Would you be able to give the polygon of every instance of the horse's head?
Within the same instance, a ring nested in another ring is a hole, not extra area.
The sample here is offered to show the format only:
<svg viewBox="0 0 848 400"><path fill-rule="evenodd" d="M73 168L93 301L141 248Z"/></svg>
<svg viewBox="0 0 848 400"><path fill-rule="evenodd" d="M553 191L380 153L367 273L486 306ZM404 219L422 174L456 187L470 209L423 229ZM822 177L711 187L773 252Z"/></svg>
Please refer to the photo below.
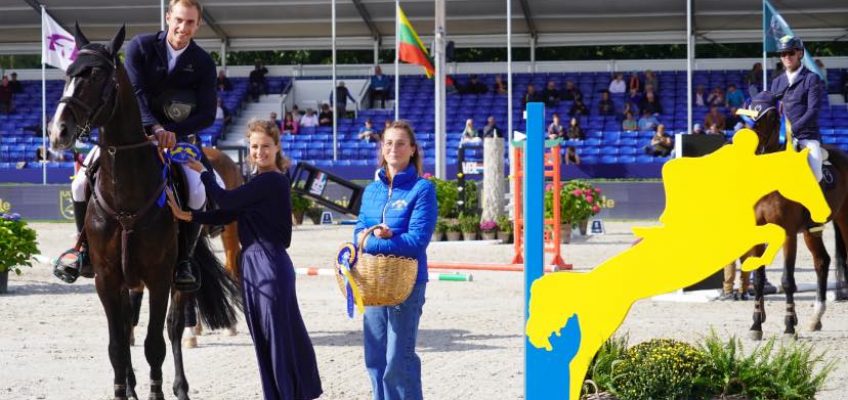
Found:
<svg viewBox="0 0 848 400"><path fill-rule="evenodd" d="M770 159L765 165L760 166L761 170L769 177L762 180L770 182L771 190L775 189L786 199L799 203L810 211L812 219L816 222L826 223L831 211L817 180L808 163L809 148L797 151L791 146L785 150L764 156Z"/></svg>
<svg viewBox="0 0 848 400"><path fill-rule="evenodd" d="M65 149L70 148L78 137L88 135L92 127L102 126L112 118L117 102L117 68L119 64L118 53L125 39L125 27L121 27L108 45L89 42L77 24L75 30L76 45L79 50L76 60L69 66L66 72L67 81L61 98L50 125L50 139L52 148Z"/></svg>
<svg viewBox="0 0 848 400"><path fill-rule="evenodd" d="M744 119L747 125L756 132L759 139L759 146L756 153L760 154L780 151L779 134L780 122L777 104L779 97L768 91L763 91L753 97L747 107L738 109L736 113Z"/></svg>

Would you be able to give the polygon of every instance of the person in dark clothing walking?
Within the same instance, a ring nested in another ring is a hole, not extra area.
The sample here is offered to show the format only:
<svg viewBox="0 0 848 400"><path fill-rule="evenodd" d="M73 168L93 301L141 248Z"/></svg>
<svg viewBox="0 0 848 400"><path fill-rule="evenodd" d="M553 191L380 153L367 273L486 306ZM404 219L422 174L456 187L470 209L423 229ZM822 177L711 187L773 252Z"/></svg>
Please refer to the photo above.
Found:
<svg viewBox="0 0 848 400"><path fill-rule="evenodd" d="M213 175L196 162L189 163L190 168L201 171L201 178L219 206L219 210L185 212L176 205L169 192L169 205L178 219L209 224L226 224L237 220L241 246L241 280L246 319L256 352L265 400L294 400L315 399L323 393L313 346L306 329L298 306L295 288L295 274L291 260L286 250L290 245L292 232L290 181L286 174L287 164L280 151L280 134L277 125L270 121L254 121L248 123L249 161L256 170L256 175L244 185L232 190L225 190L218 185Z"/></svg>

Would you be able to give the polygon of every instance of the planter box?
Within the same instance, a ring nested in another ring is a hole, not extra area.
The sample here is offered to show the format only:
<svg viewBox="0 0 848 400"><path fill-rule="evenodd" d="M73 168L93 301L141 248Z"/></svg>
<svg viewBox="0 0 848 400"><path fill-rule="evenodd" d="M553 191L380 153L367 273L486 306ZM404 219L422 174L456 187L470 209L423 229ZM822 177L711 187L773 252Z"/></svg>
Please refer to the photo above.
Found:
<svg viewBox="0 0 848 400"><path fill-rule="evenodd" d="M497 238L497 232L493 232L482 232L481 235L483 240L496 240Z"/></svg>
<svg viewBox="0 0 848 400"><path fill-rule="evenodd" d="M463 232L462 234L463 236L463 240L467 241L471 241L476 240L477 234L477 232Z"/></svg>
<svg viewBox="0 0 848 400"><path fill-rule="evenodd" d="M461 240L461 232L446 232L446 236L448 241L457 241Z"/></svg>
<svg viewBox="0 0 848 400"><path fill-rule="evenodd" d="M6 271L2 272L0 272L0 294L8 293L7 292L8 278L9 272L7 269Z"/></svg>
<svg viewBox="0 0 848 400"><path fill-rule="evenodd" d="M431 237L431 242L434 242L441 241L442 235L442 233L440 232L433 232L432 236Z"/></svg>

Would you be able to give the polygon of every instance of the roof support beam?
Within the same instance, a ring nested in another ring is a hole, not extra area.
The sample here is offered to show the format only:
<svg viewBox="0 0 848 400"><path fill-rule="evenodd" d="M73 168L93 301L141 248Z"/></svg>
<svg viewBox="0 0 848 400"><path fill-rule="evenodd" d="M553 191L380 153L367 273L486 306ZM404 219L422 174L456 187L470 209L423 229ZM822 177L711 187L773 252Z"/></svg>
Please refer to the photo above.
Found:
<svg viewBox="0 0 848 400"><path fill-rule="evenodd" d="M527 24L530 35L534 39L538 37L538 32L532 15L530 10L529 5L527 0L520 0L520 3L526 24Z"/></svg>
<svg viewBox="0 0 848 400"><path fill-rule="evenodd" d="M216 34L221 40L227 42L229 41L229 37L225 31L219 26L209 12L208 9L204 8L202 13L202 17L205 23L209 25L209 26Z"/></svg>
<svg viewBox="0 0 848 400"><path fill-rule="evenodd" d="M361 0L353 0L353 3L361 17L369 29L373 38L381 45L382 40L382 36L373 21L364 4L362 4Z"/></svg>

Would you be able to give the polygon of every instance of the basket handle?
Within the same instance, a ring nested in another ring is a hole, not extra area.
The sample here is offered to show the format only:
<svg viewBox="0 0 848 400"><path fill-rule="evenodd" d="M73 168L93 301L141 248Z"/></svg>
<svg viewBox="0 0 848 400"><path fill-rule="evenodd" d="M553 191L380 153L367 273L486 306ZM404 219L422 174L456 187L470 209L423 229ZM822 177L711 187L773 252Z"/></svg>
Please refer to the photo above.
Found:
<svg viewBox="0 0 848 400"><path fill-rule="evenodd" d="M378 224L366 229L360 236L358 246L359 252L363 252L364 245L367 239L376 229L381 228L382 228L382 224Z"/></svg>

